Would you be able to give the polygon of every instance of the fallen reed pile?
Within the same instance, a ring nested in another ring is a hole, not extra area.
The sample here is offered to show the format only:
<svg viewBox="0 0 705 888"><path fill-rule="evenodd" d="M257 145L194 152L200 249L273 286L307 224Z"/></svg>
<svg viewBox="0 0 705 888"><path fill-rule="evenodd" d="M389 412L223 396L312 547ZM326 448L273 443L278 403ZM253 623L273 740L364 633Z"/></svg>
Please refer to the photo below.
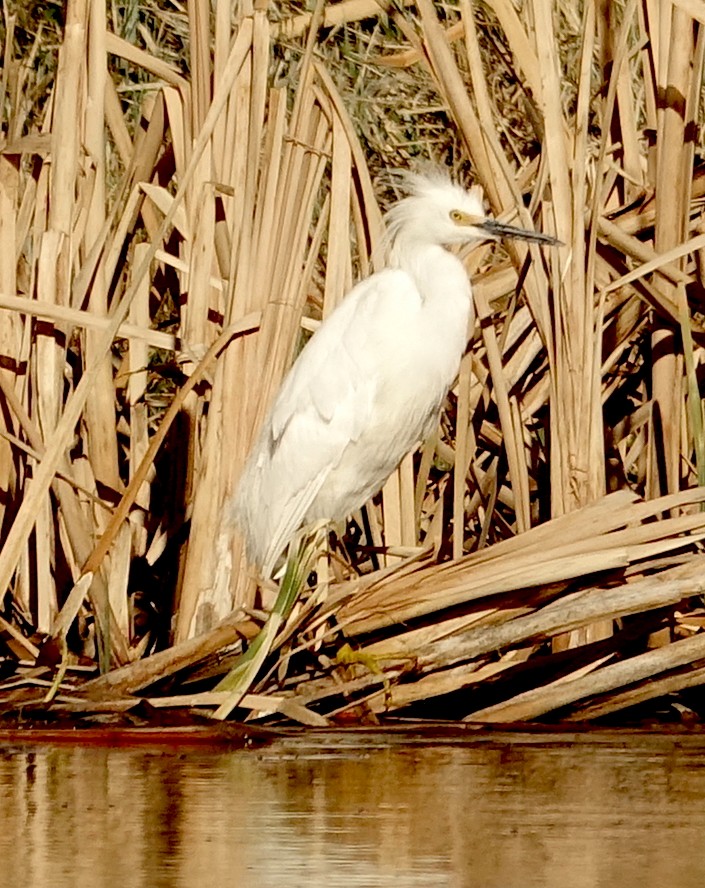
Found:
<svg viewBox="0 0 705 888"><path fill-rule="evenodd" d="M521 223L527 214L566 245L558 250L482 247L466 256L479 320L436 437L403 462L378 499L337 534L344 544L319 561L313 583L281 632L273 655L235 711L318 724L399 714L486 722L598 718L642 703L640 712L699 710L696 688L703 678L705 441L701 396L703 347L702 86L705 17L688 2L567 3L556 0L380 4L348 0L301 13L289 4L242 3L234 20L229 2L187 2L185 14L150 7L136 22L89 0L67 0L63 23L41 18L40 7L6 7L0 92L0 354L0 472L2 696L7 707L37 703L59 709L129 708L138 694L157 707L219 707L224 696L211 690L261 624L273 590L258 588L223 512L256 429L297 347L370 266L382 234L381 208L391 195L378 171L434 161L483 186L492 214Z"/></svg>

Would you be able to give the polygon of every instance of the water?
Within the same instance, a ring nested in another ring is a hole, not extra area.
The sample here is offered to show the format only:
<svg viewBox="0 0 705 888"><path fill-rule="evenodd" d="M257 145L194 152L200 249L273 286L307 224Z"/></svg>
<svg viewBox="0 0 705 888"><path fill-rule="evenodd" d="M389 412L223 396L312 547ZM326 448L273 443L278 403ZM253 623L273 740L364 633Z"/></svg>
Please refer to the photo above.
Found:
<svg viewBox="0 0 705 888"><path fill-rule="evenodd" d="M705 744L670 738L627 738L569 744L528 737L475 742L408 743L369 735L321 740L293 739L258 750L61 747L0 747L0 888L221 888L304 888L357 888L457 886L472 888L664 888L700 888L705 882Z"/></svg>

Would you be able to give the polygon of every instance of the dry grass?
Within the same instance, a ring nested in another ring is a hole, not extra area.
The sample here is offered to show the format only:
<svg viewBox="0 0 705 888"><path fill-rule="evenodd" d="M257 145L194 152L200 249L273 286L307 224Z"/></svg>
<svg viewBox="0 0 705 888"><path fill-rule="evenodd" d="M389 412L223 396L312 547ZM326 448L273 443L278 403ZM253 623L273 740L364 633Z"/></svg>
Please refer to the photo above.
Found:
<svg viewBox="0 0 705 888"><path fill-rule="evenodd" d="M217 693L194 698L189 681L212 687L244 637L251 637L269 600L259 593L223 513L256 428L304 336L368 270L382 231L380 206L394 195L383 170L439 161L483 186L493 214L558 235L563 248L518 247L468 254L479 322L436 438L403 464L368 511L369 539L319 565L317 585L295 609L246 708L319 724L351 712L361 717L409 708L488 721L535 718L550 712L592 718L649 699L648 678L660 694L691 686L700 651L705 440L701 399L703 346L702 77L705 29L688 3L550 4L540 0L397 4L386 12L366 0L317 5L315 10L245 3L234 22L229 3L188 2L186 15L145 7L128 21L117 6L103 20L99 5L69 0L62 23L6 5L0 102L1 521L0 582L5 594L0 626L7 662L23 674L41 653L57 698L78 693L72 671L79 655L99 664L104 675L83 688L87 694L132 694L169 675L183 705L219 706ZM370 557L370 546L386 546L381 565Z"/></svg>

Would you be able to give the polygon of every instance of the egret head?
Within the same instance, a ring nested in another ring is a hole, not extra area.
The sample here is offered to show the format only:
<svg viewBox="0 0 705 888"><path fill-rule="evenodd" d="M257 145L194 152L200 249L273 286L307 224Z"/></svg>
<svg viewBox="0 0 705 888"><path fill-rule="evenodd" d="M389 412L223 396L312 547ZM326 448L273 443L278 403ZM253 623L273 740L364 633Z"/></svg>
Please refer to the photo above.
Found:
<svg viewBox="0 0 705 888"><path fill-rule="evenodd" d="M409 195L397 203L388 213L386 217L388 235L390 243L402 240L408 243L441 245L446 246L484 240L496 240L505 237L555 245L559 242L551 236L506 225L486 216L483 204L483 195L480 186L474 186L468 190L453 182L442 174L431 176L408 173L403 176Z"/></svg>

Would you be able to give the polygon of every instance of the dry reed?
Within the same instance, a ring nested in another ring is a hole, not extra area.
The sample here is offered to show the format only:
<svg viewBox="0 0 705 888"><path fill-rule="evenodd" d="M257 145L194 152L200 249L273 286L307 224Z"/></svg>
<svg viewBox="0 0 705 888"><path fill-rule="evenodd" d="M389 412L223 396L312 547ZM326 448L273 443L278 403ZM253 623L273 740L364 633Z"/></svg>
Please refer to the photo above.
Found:
<svg viewBox="0 0 705 888"><path fill-rule="evenodd" d="M260 624L270 589L259 591L223 509L268 404L306 334L369 269L382 232L381 207L393 194L377 174L386 167L437 162L482 185L493 214L558 235L562 248L479 248L467 256L479 321L436 437L403 463L367 512L366 544L319 563L318 582L293 611L259 680L238 709L314 724L401 711L497 722L545 717L597 718L694 685L701 672L705 456L702 398L703 355L702 90L705 23L695 4L629 0L619 4L500 0L380 4L348 0L302 12L290 4L231 3L190 0L183 14L159 10L136 32L98 1L67 0L62 27L42 18L41 7L5 6L0 94L0 400L0 583L4 594L0 630L14 694L42 664L58 702L146 693L160 705L217 707L223 700L208 690ZM80 657L98 665L103 675L84 684L75 670Z"/></svg>

